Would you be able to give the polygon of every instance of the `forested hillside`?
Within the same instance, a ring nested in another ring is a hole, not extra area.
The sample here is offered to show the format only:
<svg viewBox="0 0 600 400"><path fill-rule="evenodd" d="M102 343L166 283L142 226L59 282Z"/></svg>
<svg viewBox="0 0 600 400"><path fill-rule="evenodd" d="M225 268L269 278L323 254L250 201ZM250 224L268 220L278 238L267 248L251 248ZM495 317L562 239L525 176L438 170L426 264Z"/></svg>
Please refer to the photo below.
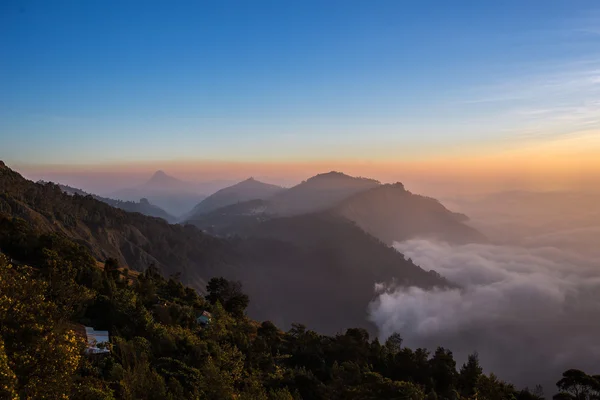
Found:
<svg viewBox="0 0 600 400"><path fill-rule="evenodd" d="M403 346L401 334L394 334L384 342L374 339L363 329L350 329L334 336L321 335L298 323L285 333L270 322L255 322L245 316L245 308L253 300L244 294L240 285L223 279L210 279L205 298L178 282L175 278L164 279L153 266L138 275L120 267L114 258L99 265L84 247L56 234L39 234L17 220L5 220L1 230L12 233L3 239L3 253L0 257L0 399L83 399L87 400L134 399L172 399L325 400L428 399L531 400L543 398L541 388L521 390L481 370L476 353L462 366L457 365L450 349L410 349ZM600 379L577 370L568 370L557 384L561 392L556 399L591 400L600 393ZM108 332L110 339L101 354L88 354L86 340L78 331L83 325ZM208 323L201 323L198 317L207 311L212 315ZM28 267L17 257L27 258Z"/></svg>

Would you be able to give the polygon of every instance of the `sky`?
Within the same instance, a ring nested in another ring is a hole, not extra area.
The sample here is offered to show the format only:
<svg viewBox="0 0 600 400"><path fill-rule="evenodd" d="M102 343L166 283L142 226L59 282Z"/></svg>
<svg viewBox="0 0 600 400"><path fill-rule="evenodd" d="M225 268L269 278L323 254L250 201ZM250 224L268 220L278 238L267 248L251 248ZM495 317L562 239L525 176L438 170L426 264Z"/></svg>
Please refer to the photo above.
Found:
<svg viewBox="0 0 600 400"><path fill-rule="evenodd" d="M459 180L466 175L478 182L490 181L529 185L533 180L547 187L577 181L587 185L600 176L600 5L595 1L309 1L27 1L7 0L0 2L0 160L30 174L125 174L135 176L161 168L182 178L231 178L250 173L278 180L336 168L385 180L404 179L434 183L445 178Z"/></svg>

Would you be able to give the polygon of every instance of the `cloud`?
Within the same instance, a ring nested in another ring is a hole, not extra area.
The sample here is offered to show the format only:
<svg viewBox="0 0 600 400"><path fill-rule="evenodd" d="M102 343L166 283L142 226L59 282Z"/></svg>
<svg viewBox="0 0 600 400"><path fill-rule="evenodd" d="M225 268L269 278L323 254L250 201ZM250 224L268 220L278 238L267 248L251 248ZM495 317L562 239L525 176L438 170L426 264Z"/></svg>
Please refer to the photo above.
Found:
<svg viewBox="0 0 600 400"><path fill-rule="evenodd" d="M407 346L434 348L439 345L451 348L460 363L470 353L478 351L484 368L520 386L543 384L549 394L554 391L554 384L566 368L580 368L599 374L598 361L600 355L600 260L586 258L552 247L524 248L474 244L454 247L441 243L416 240L395 244L397 249L426 269L433 269L463 287L459 289L426 291L415 287L406 288L378 287L378 297L369 305L370 319L378 326L382 340L394 332L401 332Z"/></svg>

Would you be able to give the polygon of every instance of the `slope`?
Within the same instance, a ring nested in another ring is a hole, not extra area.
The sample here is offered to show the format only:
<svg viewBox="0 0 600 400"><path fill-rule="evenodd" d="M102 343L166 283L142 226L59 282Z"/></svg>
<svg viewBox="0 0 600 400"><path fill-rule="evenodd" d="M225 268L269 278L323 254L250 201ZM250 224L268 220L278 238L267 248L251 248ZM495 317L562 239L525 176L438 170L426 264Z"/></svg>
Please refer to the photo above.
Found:
<svg viewBox="0 0 600 400"><path fill-rule="evenodd" d="M354 222L364 230L388 244L413 238L430 238L458 244L476 242L485 242L486 238L478 231L464 223L465 215L451 212L435 199L414 194L406 190L401 183L380 186L355 195L345 200L334 209L336 213Z"/></svg>
<svg viewBox="0 0 600 400"><path fill-rule="evenodd" d="M262 200L267 199L276 194L284 190L282 187L261 182L252 178L250 178L234 185L224 188L209 196L194 207L190 213L188 213L184 219L193 219L198 216L208 213L222 207L241 202L252 200Z"/></svg>
<svg viewBox="0 0 600 400"><path fill-rule="evenodd" d="M148 216L161 218L171 223L175 222L176 218L157 206L149 202L148 199L142 198L139 202L131 201L125 201L108 198L88 193L80 189L74 188L68 185L58 184L59 187L66 193L72 195L77 194L83 196L90 195L96 199L117 208L130 212L137 212ZM37 183L45 184L46 182L41 181Z"/></svg>
<svg viewBox="0 0 600 400"><path fill-rule="evenodd" d="M352 177L339 172L331 172L317 175L291 188L273 196L270 200L269 212L273 214L282 215L293 215L324 210L332 207L346 198L357 193L379 186L379 182L371 179Z"/></svg>

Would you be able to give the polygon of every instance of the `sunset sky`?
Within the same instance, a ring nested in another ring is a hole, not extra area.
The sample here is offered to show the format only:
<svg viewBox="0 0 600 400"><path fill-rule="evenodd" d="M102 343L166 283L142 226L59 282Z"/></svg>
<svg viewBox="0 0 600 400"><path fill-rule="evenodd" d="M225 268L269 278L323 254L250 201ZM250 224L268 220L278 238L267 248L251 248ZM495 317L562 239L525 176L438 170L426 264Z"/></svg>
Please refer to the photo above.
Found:
<svg viewBox="0 0 600 400"><path fill-rule="evenodd" d="M600 177L600 4L596 1L181 1L6 1L0 2L0 159L35 177L51 175L90 177L125 175L124 186L159 168L184 179L235 179L251 174L279 180L295 180L323 170L337 169L386 180L428 180L429 184L468 176L475 182L494 180L509 187L535 184L549 188L575 182L586 185Z"/></svg>

